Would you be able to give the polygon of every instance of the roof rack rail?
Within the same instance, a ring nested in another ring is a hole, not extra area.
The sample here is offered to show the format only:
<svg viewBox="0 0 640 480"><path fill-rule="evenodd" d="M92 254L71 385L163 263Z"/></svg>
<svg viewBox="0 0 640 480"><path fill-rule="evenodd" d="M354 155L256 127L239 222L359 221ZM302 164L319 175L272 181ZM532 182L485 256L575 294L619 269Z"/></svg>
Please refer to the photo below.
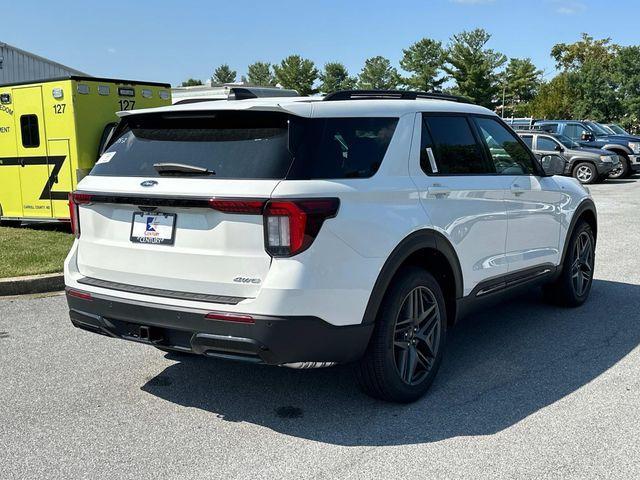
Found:
<svg viewBox="0 0 640 480"><path fill-rule="evenodd" d="M284 89L272 87L233 87L229 89L228 100L239 100L274 97L300 97L299 93L295 90L289 89Z"/></svg>
<svg viewBox="0 0 640 480"><path fill-rule="evenodd" d="M462 97L439 92L406 91L400 90L343 90L330 93L324 97L322 101L338 101L358 99L400 99L405 100L428 99L433 99L469 103L468 99Z"/></svg>

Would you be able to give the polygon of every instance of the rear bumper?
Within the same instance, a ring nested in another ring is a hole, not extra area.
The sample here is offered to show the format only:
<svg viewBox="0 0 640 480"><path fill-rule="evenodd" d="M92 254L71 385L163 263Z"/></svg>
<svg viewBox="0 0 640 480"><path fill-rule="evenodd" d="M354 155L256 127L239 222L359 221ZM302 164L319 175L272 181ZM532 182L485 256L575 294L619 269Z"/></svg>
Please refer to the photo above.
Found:
<svg viewBox="0 0 640 480"><path fill-rule="evenodd" d="M363 355L372 332L373 325L334 326L316 317L274 317L250 314L254 323L239 323L205 318L206 310L179 308L111 297L92 293L90 299L70 295L67 287L67 300L73 325L84 330L117 338L149 344L162 348L211 356L229 358L277 365L301 362L329 362L346 363L357 360Z"/></svg>

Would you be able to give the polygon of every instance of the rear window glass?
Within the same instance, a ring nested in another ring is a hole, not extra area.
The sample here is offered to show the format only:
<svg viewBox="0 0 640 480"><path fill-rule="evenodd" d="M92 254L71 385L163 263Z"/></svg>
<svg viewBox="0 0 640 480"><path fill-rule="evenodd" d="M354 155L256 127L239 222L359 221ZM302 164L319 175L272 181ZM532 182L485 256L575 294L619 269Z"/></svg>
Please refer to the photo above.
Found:
<svg viewBox="0 0 640 480"><path fill-rule="evenodd" d="M239 112L219 111L200 114L167 114L137 115L125 119L119 128L115 139L92 170L91 175L126 176L184 176L195 175L199 177L245 179L332 179L369 177L378 170L395 130L398 118L330 118L310 119L269 112Z"/></svg>
<svg viewBox="0 0 640 480"><path fill-rule="evenodd" d="M263 112L247 114L243 112L212 112L201 115L138 115L127 118L119 128L119 134L93 168L90 175L153 177L171 175L181 176L194 175L217 178L275 179L284 178L293 160L287 147L288 135L288 121L286 115ZM194 173L159 167L176 164L208 170L210 174Z"/></svg>

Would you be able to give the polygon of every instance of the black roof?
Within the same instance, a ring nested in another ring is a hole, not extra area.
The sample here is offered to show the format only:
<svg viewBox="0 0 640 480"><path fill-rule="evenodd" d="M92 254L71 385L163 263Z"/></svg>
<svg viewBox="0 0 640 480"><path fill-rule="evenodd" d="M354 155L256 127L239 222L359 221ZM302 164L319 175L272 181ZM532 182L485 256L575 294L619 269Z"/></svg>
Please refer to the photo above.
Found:
<svg viewBox="0 0 640 480"><path fill-rule="evenodd" d="M167 88L171 88L171 84L165 83L130 80L110 78L100 77L81 76L75 75L68 75L70 76L56 77L45 79L10 83L0 84L0 87L4 87L13 86L33 84L46 83L66 80L87 81L107 82L120 84L133 85L138 85L155 86Z"/></svg>

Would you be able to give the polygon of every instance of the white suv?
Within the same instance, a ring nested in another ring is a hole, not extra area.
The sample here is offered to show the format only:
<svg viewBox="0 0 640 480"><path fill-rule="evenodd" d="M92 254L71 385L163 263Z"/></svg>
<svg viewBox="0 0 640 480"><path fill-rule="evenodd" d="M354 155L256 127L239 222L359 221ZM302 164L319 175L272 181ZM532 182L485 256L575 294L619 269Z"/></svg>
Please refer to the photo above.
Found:
<svg viewBox="0 0 640 480"><path fill-rule="evenodd" d="M559 157L544 158L546 172L520 138L491 111L437 93L339 92L323 98L282 98L204 102L120 113L122 118L99 162L71 195L72 220L77 238L65 263L66 293L73 325L89 331L153 345L157 348L260 363L304 367L353 362L359 383L371 396L404 403L421 397L433 381L444 352L446 332L465 312L518 287L544 285L548 297L567 306L581 305L588 297L592 281L597 224L595 206L587 191L575 179L550 175L564 170Z"/></svg>

